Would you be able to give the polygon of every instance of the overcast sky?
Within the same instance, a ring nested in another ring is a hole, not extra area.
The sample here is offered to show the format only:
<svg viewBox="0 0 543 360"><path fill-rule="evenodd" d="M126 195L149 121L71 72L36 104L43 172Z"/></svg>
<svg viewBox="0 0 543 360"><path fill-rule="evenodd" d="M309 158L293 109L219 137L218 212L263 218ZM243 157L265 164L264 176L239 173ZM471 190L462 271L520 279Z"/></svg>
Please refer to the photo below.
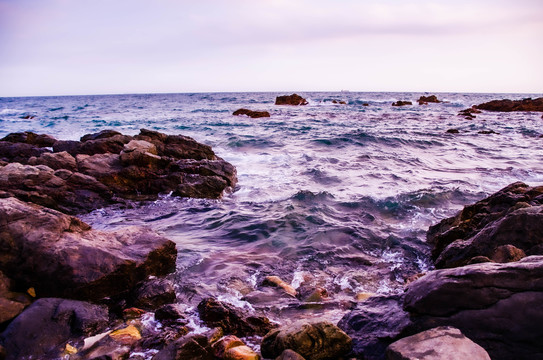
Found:
<svg viewBox="0 0 543 360"><path fill-rule="evenodd" d="M539 0L334 0L79 0L0 0L0 96L173 92L247 91L404 91L502 92L543 93L543 1Z"/></svg>

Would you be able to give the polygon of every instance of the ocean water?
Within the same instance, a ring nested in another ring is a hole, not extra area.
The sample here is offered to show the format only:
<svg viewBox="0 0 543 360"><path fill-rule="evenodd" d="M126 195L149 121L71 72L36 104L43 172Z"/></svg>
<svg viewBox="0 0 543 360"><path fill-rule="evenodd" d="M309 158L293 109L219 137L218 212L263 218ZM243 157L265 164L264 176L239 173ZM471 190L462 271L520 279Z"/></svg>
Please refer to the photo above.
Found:
<svg viewBox="0 0 543 360"><path fill-rule="evenodd" d="M117 229L131 225L148 226L176 242L179 253L177 271L171 277L175 282L179 300L190 314L202 298L212 296L245 308L263 312L273 320L283 323L299 319L325 319L336 321L355 304L359 293L389 294L402 292L407 277L432 268L425 233L429 226L513 182L522 181L534 186L543 182L543 120L540 113L482 113L471 121L457 115L460 110L492 99L538 97L542 94L471 94L441 93L436 95L445 103L420 106L415 103L421 93L399 93L309 92L300 94L309 100L309 106L274 106L275 97L286 93L222 93L0 98L0 138L11 132L26 131L49 134L59 139L79 139L82 135L111 128L133 136L143 127L171 134L183 134L210 145L218 155L237 167L239 182L234 192L219 200L173 198L165 193L155 202L135 203L131 209L103 208L80 217L97 229ZM277 275L303 293L323 287L329 296L321 302L302 301L260 285L267 275ZM233 111L241 107L271 112L271 118L254 119L232 115ZM391 107L395 100L412 100L413 106ZM333 104L333 99L346 101L347 105ZM459 129L459 134L446 133L451 128ZM498 134L479 134L484 130L492 130Z"/></svg>

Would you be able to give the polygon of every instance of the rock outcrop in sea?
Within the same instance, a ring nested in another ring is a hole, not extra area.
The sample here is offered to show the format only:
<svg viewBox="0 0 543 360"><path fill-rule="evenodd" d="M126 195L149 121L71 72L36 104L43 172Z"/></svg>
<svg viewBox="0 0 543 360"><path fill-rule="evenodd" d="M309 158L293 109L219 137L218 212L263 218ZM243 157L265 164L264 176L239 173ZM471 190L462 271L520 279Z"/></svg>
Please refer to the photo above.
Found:
<svg viewBox="0 0 543 360"><path fill-rule="evenodd" d="M511 100L507 99L501 100L495 100L477 105L474 106L474 108L481 110L502 112L523 111L536 111L540 112L543 111L543 97L534 99L528 98L520 100Z"/></svg>
<svg viewBox="0 0 543 360"><path fill-rule="evenodd" d="M405 101L399 100L397 101L393 103L392 102L392 106L394 106L398 107L403 106L412 105L412 102L410 101Z"/></svg>
<svg viewBox="0 0 543 360"><path fill-rule="evenodd" d="M295 106L302 105L307 105L308 103L306 99L297 94L294 94L290 95L280 96L276 97L275 105L291 105Z"/></svg>
<svg viewBox="0 0 543 360"><path fill-rule="evenodd" d="M238 116L245 115L250 117L253 118L270 117L270 113L267 111L255 111L243 108L242 108L233 112L233 116Z"/></svg>
<svg viewBox="0 0 543 360"><path fill-rule="evenodd" d="M418 104L421 105L425 105L429 103L439 103L442 101L438 100L437 96L433 95L429 95L431 96L421 96L418 100Z"/></svg>

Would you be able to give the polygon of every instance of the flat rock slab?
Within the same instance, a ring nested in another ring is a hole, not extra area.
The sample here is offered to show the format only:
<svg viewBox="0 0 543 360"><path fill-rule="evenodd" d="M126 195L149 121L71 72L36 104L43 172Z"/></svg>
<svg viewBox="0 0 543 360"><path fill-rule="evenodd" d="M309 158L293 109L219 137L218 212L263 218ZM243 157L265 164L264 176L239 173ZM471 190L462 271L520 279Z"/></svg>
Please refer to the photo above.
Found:
<svg viewBox="0 0 543 360"><path fill-rule="evenodd" d="M386 351L386 360L490 360L488 353L481 347L463 335L460 330L452 327L437 327L399 340L391 344Z"/></svg>

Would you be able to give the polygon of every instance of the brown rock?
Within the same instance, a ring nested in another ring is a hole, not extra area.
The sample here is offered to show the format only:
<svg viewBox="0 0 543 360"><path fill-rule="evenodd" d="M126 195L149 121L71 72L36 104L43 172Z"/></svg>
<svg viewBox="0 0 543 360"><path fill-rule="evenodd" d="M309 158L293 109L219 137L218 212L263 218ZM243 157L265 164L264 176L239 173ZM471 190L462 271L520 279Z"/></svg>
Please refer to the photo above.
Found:
<svg viewBox="0 0 543 360"><path fill-rule="evenodd" d="M223 337L213 344L212 346L214 354L217 358L224 359L225 355L228 350L234 347L245 346L244 342L236 336L232 335L228 335Z"/></svg>
<svg viewBox="0 0 543 360"><path fill-rule="evenodd" d="M421 96L418 100L419 105L424 105L430 103L439 103L441 102L435 95L431 95L429 96Z"/></svg>
<svg viewBox="0 0 543 360"><path fill-rule="evenodd" d="M410 101L403 101L399 100L397 101L393 103L392 102L392 106L397 106L397 107L401 106L412 105L412 102Z"/></svg>
<svg viewBox="0 0 543 360"><path fill-rule="evenodd" d="M153 360L173 360L171 359L180 360L184 359L205 360L215 360L214 355L208 340L204 335L187 335L173 342L156 354L153 358Z"/></svg>
<svg viewBox="0 0 543 360"><path fill-rule="evenodd" d="M276 97L275 105L295 105L293 106L302 105L306 105L308 104L307 100L303 98L297 94L291 94L293 95L280 96Z"/></svg>
<svg viewBox="0 0 543 360"><path fill-rule="evenodd" d="M253 118L270 117L270 113L266 111L254 111L247 109L242 108L237 110L233 112L233 115L237 116L241 115L245 115L250 117Z"/></svg>
<svg viewBox="0 0 543 360"><path fill-rule="evenodd" d="M37 146L38 147L51 147L56 141L56 139L48 135L40 135L32 132L28 132L17 133L13 133L9 134L0 140L0 142L3 141L15 143L24 143Z"/></svg>
<svg viewBox="0 0 543 360"><path fill-rule="evenodd" d="M499 263L504 263L517 261L527 256L524 251L512 245L506 244L508 245L501 245L496 248L492 257L492 261Z"/></svg>
<svg viewBox="0 0 543 360"><path fill-rule="evenodd" d="M495 100L474 106L477 109L489 111L509 112L514 111L543 111L543 97L534 99L529 98L520 100L510 100L506 99L502 100Z"/></svg>
<svg viewBox="0 0 543 360"><path fill-rule="evenodd" d="M224 355L224 360L260 360L260 356L254 351L246 345L233 347L227 350Z"/></svg>
<svg viewBox="0 0 543 360"><path fill-rule="evenodd" d="M278 287L282 289L288 294L293 297L296 297L297 292L296 291L291 285L283 281L283 280L276 276L268 276L263 280L263 285Z"/></svg>
<svg viewBox="0 0 543 360"><path fill-rule="evenodd" d="M155 278L157 279L146 280L138 285L134 293L134 305L146 309L156 309L164 305L173 303L176 299L174 284L169 280L162 278Z"/></svg>
<svg viewBox="0 0 543 360"><path fill-rule="evenodd" d="M276 360L305 360L301 355L290 349L287 349L283 351L280 356L275 359Z"/></svg>
<svg viewBox="0 0 543 360"><path fill-rule="evenodd" d="M460 131L457 129L449 129L445 132L452 134L458 134Z"/></svg>

